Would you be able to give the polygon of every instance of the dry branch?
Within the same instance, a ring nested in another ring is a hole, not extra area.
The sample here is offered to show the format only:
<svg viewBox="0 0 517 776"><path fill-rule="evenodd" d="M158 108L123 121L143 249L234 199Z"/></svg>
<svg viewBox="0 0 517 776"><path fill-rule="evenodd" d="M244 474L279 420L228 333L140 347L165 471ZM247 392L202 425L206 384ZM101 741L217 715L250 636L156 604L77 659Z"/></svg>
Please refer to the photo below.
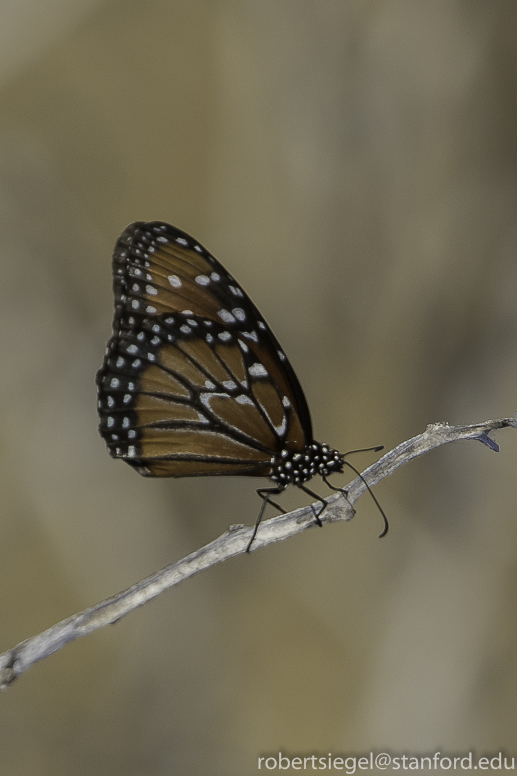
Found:
<svg viewBox="0 0 517 776"><path fill-rule="evenodd" d="M237 525L209 544L177 562L168 566L118 594L77 614L71 616L41 633L22 642L0 655L0 689L5 689L21 674L38 661L48 656L69 642L114 622L163 592L199 572L246 551L254 527ZM410 460L444 444L455 441L477 439L496 452L499 448L489 435L491 431L506 427L517 427L516 418L505 418L467 426L449 426L441 422L428 426L425 432L399 445L361 473L369 486L373 486ZM295 535L315 525L313 507L308 506L263 522L252 545L252 551ZM347 486L347 497L340 493L327 498L328 507L320 517L323 524L352 519L354 512L353 505L365 490L365 483L359 476Z"/></svg>

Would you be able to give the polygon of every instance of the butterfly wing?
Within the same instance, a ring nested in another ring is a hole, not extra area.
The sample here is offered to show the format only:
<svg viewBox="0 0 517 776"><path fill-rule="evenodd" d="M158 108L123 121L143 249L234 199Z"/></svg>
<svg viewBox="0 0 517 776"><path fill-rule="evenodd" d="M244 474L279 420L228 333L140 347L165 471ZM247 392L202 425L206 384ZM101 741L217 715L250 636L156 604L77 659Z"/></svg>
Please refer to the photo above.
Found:
<svg viewBox="0 0 517 776"><path fill-rule="evenodd" d="M115 310L113 331L98 378L100 430L112 456L126 460L144 475L173 477L215 474L270 476L272 459L284 449L302 452L313 439L309 411L296 375L267 324L242 288L213 256L191 236L162 222L138 222L128 226L116 243L113 259Z"/></svg>

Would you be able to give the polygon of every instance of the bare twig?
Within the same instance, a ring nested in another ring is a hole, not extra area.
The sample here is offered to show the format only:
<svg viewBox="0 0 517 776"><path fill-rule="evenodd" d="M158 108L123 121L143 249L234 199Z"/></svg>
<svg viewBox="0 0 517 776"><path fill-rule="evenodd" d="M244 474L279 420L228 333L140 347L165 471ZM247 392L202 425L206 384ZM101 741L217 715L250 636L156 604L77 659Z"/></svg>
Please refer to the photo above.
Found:
<svg viewBox="0 0 517 776"><path fill-rule="evenodd" d="M0 689L5 689L21 674L38 661L48 656L69 642L116 621L161 593L199 572L246 551L253 528L236 524L214 541L174 564L168 566L122 592L80 613L71 616L41 633L20 643L0 656ZM362 479L358 477L346 487L347 497L340 493L327 498L328 507L320 517L323 524L350 519L354 516L353 505L365 490L365 479L369 486L373 486L410 460L444 444L454 441L477 439L496 452L499 448L489 435L490 431L506 427L517 427L516 418L505 418L467 426L449 426L443 422L428 426L425 432L401 444L389 452L362 473ZM277 541L289 538L315 525L313 509L311 505L263 522L252 545L253 551Z"/></svg>

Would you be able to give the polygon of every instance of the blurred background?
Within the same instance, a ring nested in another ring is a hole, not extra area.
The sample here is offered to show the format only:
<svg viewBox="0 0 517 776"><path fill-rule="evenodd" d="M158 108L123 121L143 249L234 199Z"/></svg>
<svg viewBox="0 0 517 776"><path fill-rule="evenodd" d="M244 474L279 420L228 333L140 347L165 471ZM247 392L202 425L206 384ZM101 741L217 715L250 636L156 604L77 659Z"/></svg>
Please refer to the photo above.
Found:
<svg viewBox="0 0 517 776"><path fill-rule="evenodd" d="M310 402L316 438L343 450L383 443L388 449L440 420L459 425L513 414L517 409L517 6L513 0L468 3L461 0L260 0L127 0L20 0L0 6L0 410L1 414L0 651L212 541L232 523L254 523L259 506L254 479L146 480L110 457L97 431L95 379L112 321L111 251L118 235L133 220L166 220L195 235L234 274L262 311L291 359ZM516 751L517 699L517 433L498 432L499 455L474 442L452 444L412 463L375 489L391 521L388 537L377 540L383 521L367 496L358 503L356 518L234 560L196 577L113 626L76 642L34 667L0 697L0 772L8 776L157 776L208 773L214 776L254 774L263 755L361 755L371 750L413 754ZM307 503L297 491L282 496L285 509ZM365 454L353 462L362 469L374 459Z"/></svg>

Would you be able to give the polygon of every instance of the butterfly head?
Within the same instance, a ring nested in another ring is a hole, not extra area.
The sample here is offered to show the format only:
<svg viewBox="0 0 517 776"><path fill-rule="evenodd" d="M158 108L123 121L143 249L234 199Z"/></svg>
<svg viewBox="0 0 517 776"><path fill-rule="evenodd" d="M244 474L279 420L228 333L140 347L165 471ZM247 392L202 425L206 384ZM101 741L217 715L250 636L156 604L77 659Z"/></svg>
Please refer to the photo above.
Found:
<svg viewBox="0 0 517 776"><path fill-rule="evenodd" d="M298 485L303 484L317 475L325 477L333 473L342 473L344 456L336 450L332 449L326 444L316 442L309 443L303 452L296 452L285 449L272 460L273 472L270 479L279 485L286 487L290 484Z"/></svg>

